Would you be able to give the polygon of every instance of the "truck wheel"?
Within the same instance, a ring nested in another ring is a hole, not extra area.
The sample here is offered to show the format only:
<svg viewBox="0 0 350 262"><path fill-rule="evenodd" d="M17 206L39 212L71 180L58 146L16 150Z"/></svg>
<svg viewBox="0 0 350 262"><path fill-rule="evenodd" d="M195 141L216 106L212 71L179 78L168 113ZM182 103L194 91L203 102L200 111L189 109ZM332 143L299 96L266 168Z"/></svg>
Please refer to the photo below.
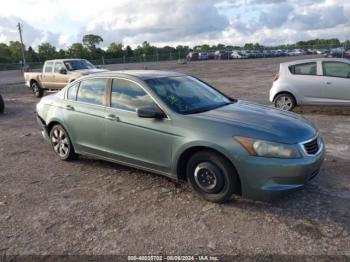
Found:
<svg viewBox="0 0 350 262"><path fill-rule="evenodd" d="M38 83L34 81L31 85L31 88L33 92L35 97L40 98L43 96L44 90L40 87Z"/></svg>
<svg viewBox="0 0 350 262"><path fill-rule="evenodd" d="M2 97L0 94L0 113L1 115L4 111L4 102Z"/></svg>

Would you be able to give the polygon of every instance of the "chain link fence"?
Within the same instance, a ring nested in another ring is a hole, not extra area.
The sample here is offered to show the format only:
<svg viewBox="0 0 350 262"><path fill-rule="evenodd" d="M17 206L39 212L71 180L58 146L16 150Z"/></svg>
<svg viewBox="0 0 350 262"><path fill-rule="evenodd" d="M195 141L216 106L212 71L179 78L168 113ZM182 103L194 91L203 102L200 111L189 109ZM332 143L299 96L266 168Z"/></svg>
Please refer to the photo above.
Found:
<svg viewBox="0 0 350 262"><path fill-rule="evenodd" d="M125 56L113 58L107 58L101 57L100 59L88 60L95 65L119 64L128 63L137 63L154 62L163 61L182 60L187 59L187 53L183 51L174 51L176 52L164 53L155 53L151 55L140 55L131 57ZM269 52L273 50L280 50L284 52L295 49L301 50L305 51L305 54L315 54L324 55L328 52L329 53L333 52L337 57L345 57L345 53L349 47L331 45L333 46L294 46L292 45L287 48L275 48L271 47L262 49L246 49L245 51L250 52L260 52L263 54L260 56L255 56L260 58L265 57L271 57L262 52ZM9 70L23 70L21 63L0 63L0 71ZM44 61L40 62L27 62L27 67L29 71L37 71L43 67ZM221 50L230 53L235 50ZM205 51L204 53L215 53L215 51ZM242 48L236 49L236 51L244 51L244 49ZM231 56L225 56L224 60L225 59L231 59ZM196 53L201 53L200 49L193 52ZM201 60L200 57L195 60ZM273 56L278 56L276 55L270 55Z"/></svg>

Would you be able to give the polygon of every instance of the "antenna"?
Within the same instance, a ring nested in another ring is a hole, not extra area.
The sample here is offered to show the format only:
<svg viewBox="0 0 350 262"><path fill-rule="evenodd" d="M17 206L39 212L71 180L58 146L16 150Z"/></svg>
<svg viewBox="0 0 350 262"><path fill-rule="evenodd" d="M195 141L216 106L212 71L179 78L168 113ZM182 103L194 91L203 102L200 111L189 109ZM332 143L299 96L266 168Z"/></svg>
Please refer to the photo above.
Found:
<svg viewBox="0 0 350 262"><path fill-rule="evenodd" d="M26 66L25 53L23 41L22 36L23 25L20 23L18 23L17 26L19 32L21 45L22 57L23 61L22 62L23 69Z"/></svg>

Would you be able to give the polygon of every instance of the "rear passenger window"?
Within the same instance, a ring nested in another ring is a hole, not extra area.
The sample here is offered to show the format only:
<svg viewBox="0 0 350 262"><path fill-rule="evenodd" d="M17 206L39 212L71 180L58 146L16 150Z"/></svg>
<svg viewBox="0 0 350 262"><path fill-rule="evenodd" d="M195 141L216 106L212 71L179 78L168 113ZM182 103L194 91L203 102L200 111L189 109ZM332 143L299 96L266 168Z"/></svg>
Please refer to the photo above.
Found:
<svg viewBox="0 0 350 262"><path fill-rule="evenodd" d="M47 62L45 65L45 67L44 72L47 73L52 73L53 67L53 62Z"/></svg>
<svg viewBox="0 0 350 262"><path fill-rule="evenodd" d="M77 97L76 101L92 104L99 105L103 105L104 97L104 92L106 83L106 79L92 79L90 80L86 80L81 82L78 90Z"/></svg>
<svg viewBox="0 0 350 262"><path fill-rule="evenodd" d="M70 100L75 101L77 96L77 91L80 83L78 83L70 87L69 88L67 94L67 99Z"/></svg>
<svg viewBox="0 0 350 262"><path fill-rule="evenodd" d="M298 64L290 66L289 65L289 69L292 74L301 75L317 75L317 66L316 62L313 62L309 63Z"/></svg>
<svg viewBox="0 0 350 262"><path fill-rule="evenodd" d="M350 64L340 62L326 61L328 62L323 62L323 72L324 76L341 77L346 78L350 78Z"/></svg>
<svg viewBox="0 0 350 262"><path fill-rule="evenodd" d="M145 106L153 105L154 103L152 99L140 86L133 82L127 80L121 79L113 79L113 82L111 96L111 107L131 111L136 111L137 108Z"/></svg>

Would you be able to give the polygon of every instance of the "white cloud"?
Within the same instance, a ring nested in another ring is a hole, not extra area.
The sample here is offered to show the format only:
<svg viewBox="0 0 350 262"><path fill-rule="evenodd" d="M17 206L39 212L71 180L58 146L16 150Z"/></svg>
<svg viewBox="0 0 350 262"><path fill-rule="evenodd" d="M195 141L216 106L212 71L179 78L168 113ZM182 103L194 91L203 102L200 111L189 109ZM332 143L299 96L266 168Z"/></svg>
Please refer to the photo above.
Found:
<svg viewBox="0 0 350 262"><path fill-rule="evenodd" d="M315 38L322 38L337 37L344 40L346 32L350 35L350 0L202 0L146 0L140 1L118 0L102 0L97 2L93 0L19 0L8 1L0 8L0 41L5 42L18 39L18 33L16 27L17 21L22 21L24 25L24 40L27 46L31 45L36 46L44 41L48 41L60 48L80 40L84 34L93 33L101 35L104 39L103 48L112 42L121 42L134 46L146 40L156 45L169 45L184 44L192 45L204 43L222 43L235 45L247 42L258 42L264 44L276 44Z"/></svg>

